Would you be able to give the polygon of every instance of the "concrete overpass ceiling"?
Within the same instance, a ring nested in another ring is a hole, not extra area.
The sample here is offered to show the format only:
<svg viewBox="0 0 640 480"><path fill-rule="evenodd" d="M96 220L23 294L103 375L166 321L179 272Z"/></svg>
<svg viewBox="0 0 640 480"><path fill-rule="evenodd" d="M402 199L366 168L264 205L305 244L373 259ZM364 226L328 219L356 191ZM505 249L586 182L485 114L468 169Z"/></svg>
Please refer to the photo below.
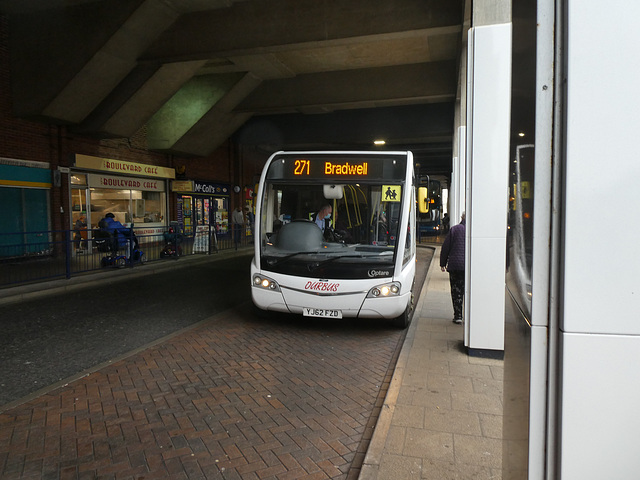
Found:
<svg viewBox="0 0 640 480"><path fill-rule="evenodd" d="M241 144L256 146L267 152L271 152L284 149L294 150L311 149L375 149L388 150L411 149L422 170L432 174L449 175L451 171L452 127L454 120L454 101L438 103L334 111L330 114L311 115L302 113L296 113L269 115L255 115L236 132L233 138ZM373 142L378 139L386 140L386 144L381 147L374 146Z"/></svg>
<svg viewBox="0 0 640 480"><path fill-rule="evenodd" d="M205 157L231 136L267 148L369 148L373 137L385 135L388 148L413 148L422 163L447 163L436 168L450 171L454 105L457 91L460 43L463 36L463 0L269 0L19 0L0 0L0 10L9 25L14 110L17 116L64 124L79 132L100 137L128 137L145 128L150 149Z"/></svg>
<svg viewBox="0 0 640 480"><path fill-rule="evenodd" d="M248 0L232 4L230 8L196 12L183 15L147 50L145 57L170 60L198 57L207 58L304 49L322 46L357 44L385 37L424 37L425 33L435 35L461 30L462 12L462 1L430 0L328 0L321 2L314 0Z"/></svg>

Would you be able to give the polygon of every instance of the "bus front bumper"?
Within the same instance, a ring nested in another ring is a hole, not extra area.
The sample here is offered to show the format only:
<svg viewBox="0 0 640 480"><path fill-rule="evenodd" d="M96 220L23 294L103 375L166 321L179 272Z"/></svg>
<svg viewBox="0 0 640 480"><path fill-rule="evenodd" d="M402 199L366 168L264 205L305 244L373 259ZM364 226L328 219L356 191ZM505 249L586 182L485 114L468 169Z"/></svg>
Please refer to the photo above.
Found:
<svg viewBox="0 0 640 480"><path fill-rule="evenodd" d="M328 309L340 311L343 318L383 318L392 319L402 314L405 310L411 297L411 292L393 297L383 298L367 298L367 292L358 292L336 295L321 295L305 293L284 288L280 291L274 291L254 286L251 290L254 304L263 310L303 314L305 308L324 310Z"/></svg>

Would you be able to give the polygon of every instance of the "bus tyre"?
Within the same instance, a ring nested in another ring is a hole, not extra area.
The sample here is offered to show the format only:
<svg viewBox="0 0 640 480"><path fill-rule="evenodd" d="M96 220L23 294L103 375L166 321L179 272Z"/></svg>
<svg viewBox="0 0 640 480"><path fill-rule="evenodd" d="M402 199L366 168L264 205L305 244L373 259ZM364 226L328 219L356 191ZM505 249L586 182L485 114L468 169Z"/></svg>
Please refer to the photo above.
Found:
<svg viewBox="0 0 640 480"><path fill-rule="evenodd" d="M404 312L399 316L393 319L393 325L398 328L403 329L407 328L411 322L413 315L414 297L412 292L411 297L407 306ZM411 291L413 292L413 287Z"/></svg>
<svg viewBox="0 0 640 480"><path fill-rule="evenodd" d="M412 310L411 305L408 305L404 312L399 316L393 319L393 325L397 328L404 329L408 327L411 321L413 311Z"/></svg>
<svg viewBox="0 0 640 480"><path fill-rule="evenodd" d="M266 310L261 309L252 302L253 303L251 303L254 316L261 319L268 319L272 317L273 313L273 312Z"/></svg>

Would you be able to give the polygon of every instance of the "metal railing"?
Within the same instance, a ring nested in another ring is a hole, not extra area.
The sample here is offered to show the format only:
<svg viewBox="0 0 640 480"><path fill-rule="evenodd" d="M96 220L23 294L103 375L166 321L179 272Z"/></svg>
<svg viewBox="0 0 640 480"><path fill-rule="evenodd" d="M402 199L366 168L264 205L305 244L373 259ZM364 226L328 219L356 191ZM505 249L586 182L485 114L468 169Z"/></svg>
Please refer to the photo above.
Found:
<svg viewBox="0 0 640 480"><path fill-rule="evenodd" d="M74 230L52 230L48 231L10 233L0 233L0 288L57 279L69 278L90 272L115 267L104 260L111 253L100 248L99 230L87 230L84 238L74 239L75 234ZM231 235L216 236L213 231L205 231L193 236L181 235L178 243L181 256L201 254L210 254L235 248L235 244ZM147 262L161 261L168 257L162 254L167 242L163 233L148 235L136 235L140 250L144 251ZM243 233L240 246L246 246L252 243L252 237ZM124 268L137 268L138 262L126 262ZM117 254L127 256L126 246L121 246Z"/></svg>

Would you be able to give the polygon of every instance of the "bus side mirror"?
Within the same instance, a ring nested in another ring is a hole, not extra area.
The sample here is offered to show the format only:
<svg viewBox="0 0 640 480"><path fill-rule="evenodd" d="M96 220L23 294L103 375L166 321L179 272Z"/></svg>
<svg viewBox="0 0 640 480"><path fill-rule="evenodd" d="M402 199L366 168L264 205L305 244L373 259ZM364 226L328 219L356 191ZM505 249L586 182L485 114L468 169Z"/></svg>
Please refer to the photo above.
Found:
<svg viewBox="0 0 640 480"><path fill-rule="evenodd" d="M420 213L429 213L429 207L430 205L429 200L428 191L427 187L418 187L418 209Z"/></svg>

